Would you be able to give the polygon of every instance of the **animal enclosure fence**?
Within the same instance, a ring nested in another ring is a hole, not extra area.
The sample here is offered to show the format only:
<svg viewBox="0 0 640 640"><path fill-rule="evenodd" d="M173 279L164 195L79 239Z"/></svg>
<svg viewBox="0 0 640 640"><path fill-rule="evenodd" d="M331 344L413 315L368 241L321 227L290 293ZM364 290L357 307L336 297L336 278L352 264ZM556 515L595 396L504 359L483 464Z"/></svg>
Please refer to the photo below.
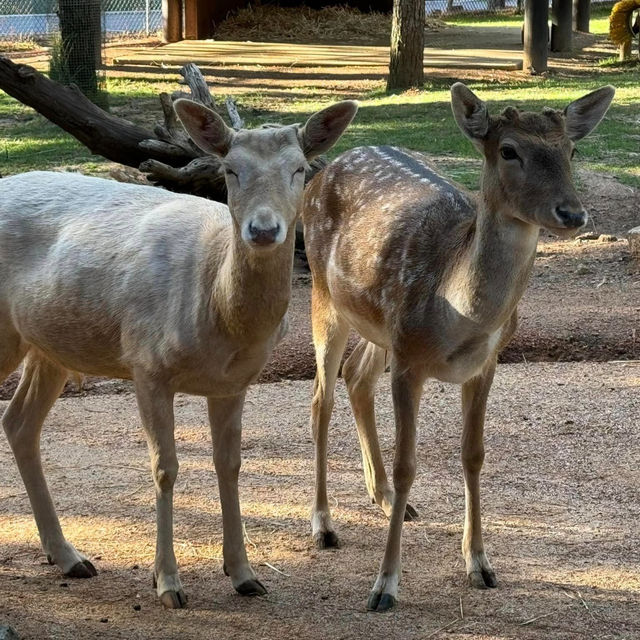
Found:
<svg viewBox="0 0 640 640"><path fill-rule="evenodd" d="M0 0L0 40L20 40L52 38L60 32L59 12L61 3L57 0ZM161 0L98 0L100 5L100 26L105 38L128 37L145 37L158 33L162 26ZM78 0L77 5L79 10L89 3Z"/></svg>
<svg viewBox="0 0 640 640"><path fill-rule="evenodd" d="M433 16L460 13L487 14L506 12L523 11L525 0L425 0L426 10L427 16ZM611 0L591 0L591 5L606 4L611 4ZM549 6L553 3L549 0Z"/></svg>

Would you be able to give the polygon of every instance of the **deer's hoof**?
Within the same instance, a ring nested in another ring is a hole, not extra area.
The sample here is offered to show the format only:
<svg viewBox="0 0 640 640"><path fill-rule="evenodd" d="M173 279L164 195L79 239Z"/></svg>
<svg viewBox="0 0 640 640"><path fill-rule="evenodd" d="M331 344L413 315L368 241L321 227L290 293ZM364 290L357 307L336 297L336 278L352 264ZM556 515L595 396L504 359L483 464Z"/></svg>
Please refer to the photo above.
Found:
<svg viewBox="0 0 640 640"><path fill-rule="evenodd" d="M72 566L70 570L64 575L74 578L79 578L84 579L93 577L97 575L97 571L92 563L88 560L84 560L79 562Z"/></svg>
<svg viewBox="0 0 640 640"><path fill-rule="evenodd" d="M334 531L320 531L314 535L314 542L317 549L340 548L340 543L338 537Z"/></svg>
<svg viewBox="0 0 640 640"><path fill-rule="evenodd" d="M369 598L367 605L367 609L370 611L383 612L393 609L397 604L397 600L393 595L386 593L372 593Z"/></svg>
<svg viewBox="0 0 640 640"><path fill-rule="evenodd" d="M492 570L486 570L484 569L480 571L474 571L468 574L468 580L470 585L475 588L479 589L496 588L497 586L497 580L495 572Z"/></svg>
<svg viewBox="0 0 640 640"><path fill-rule="evenodd" d="M265 595L267 591L263 584L259 580L255 579L251 579L245 581L235 588L238 593L243 596L248 596L248 597Z"/></svg>
<svg viewBox="0 0 640 640"><path fill-rule="evenodd" d="M405 522L409 521L413 521L419 519L419 515L415 508L409 504L407 504L406 507L404 518Z"/></svg>
<svg viewBox="0 0 640 640"><path fill-rule="evenodd" d="M171 591L171 590L163 592L159 597L163 606L168 609L175 609L184 608L187 603L187 597L183 590L181 589L177 591Z"/></svg>

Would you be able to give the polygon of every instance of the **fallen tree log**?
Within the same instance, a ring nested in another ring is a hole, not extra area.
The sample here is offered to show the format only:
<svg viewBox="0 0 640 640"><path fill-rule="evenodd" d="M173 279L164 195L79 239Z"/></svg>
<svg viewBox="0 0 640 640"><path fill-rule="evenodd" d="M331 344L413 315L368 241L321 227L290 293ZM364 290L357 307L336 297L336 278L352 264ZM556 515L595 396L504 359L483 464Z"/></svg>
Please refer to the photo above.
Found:
<svg viewBox="0 0 640 640"><path fill-rule="evenodd" d="M124 119L116 117L106 112L94 104L87 98L74 85L66 86L51 80L28 65L14 63L6 57L0 56L0 89L36 111L77 139L94 153L116 162L130 166L138 167L140 163L151 157L174 166L180 166L189 162L193 156L188 157L178 149L158 149L153 156L139 146L141 141L155 137L149 131Z"/></svg>
<svg viewBox="0 0 640 640"><path fill-rule="evenodd" d="M15 63L0 55L0 89L36 111L77 139L92 152L107 159L142 171L150 183L173 191L192 194L226 203L226 190L218 158L205 154L191 140L177 119L173 105L175 99L187 97L219 112L205 79L197 66L190 62L179 71L191 93L176 91L170 96L163 92L159 97L165 122L155 125L153 132L106 112L91 102L75 86L65 86L51 80L28 65ZM231 125L238 129L244 125L233 99L228 98L225 103ZM307 172L307 181L327 163L321 156L312 162L311 170ZM120 179L128 179L127 171L115 171Z"/></svg>

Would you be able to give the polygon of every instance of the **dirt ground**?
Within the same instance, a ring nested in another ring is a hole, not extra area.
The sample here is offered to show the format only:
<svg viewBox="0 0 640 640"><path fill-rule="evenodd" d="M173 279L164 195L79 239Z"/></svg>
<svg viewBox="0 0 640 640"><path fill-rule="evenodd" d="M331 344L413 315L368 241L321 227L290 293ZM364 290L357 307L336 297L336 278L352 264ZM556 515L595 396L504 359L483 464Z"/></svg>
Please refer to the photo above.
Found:
<svg viewBox="0 0 640 640"><path fill-rule="evenodd" d="M639 363L535 363L500 366L488 407L487 454L482 484L485 541L499 578L499 589L480 592L466 586L460 547L463 511L463 489L459 459L460 418L457 387L438 383L427 384L419 421L418 472L411 498L421 518L405 525L403 581L398 609L388 614L367 613L364 606L382 554L387 519L366 498L356 434L341 381L330 436L329 486L333 512L344 547L336 551L316 552L309 537L308 513L312 492L312 444L307 422L311 383L307 381L257 385L250 391L245 414L241 495L250 559L270 593L254 600L236 596L221 568L221 516L203 400L180 396L176 407L178 452L181 463L175 498L176 550L189 600L188 610L162 611L150 586L154 546L154 501L146 450L131 393L62 399L53 409L43 435L44 464L68 537L96 563L100 576L90 580L66 579L43 558L25 493L5 440L0 441L0 616L25 639L133 639L276 638L455 638L636 639L640 637L640 556L637 533L640 499ZM392 456L393 434L388 375L383 376L378 401L379 428L385 457Z"/></svg>

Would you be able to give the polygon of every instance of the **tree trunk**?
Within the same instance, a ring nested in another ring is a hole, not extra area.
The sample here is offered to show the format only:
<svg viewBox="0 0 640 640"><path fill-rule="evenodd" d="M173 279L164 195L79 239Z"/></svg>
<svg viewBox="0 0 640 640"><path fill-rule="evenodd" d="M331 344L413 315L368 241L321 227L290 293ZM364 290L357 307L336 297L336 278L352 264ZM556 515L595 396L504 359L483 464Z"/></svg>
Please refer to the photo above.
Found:
<svg viewBox="0 0 640 640"><path fill-rule="evenodd" d="M388 91L408 89L414 87L422 88L424 81L424 71L423 67L424 49L425 0L394 0L392 20L391 43L389 74L387 86Z"/></svg>
<svg viewBox="0 0 640 640"><path fill-rule="evenodd" d="M524 27L524 44L523 69L528 70L534 75L546 72L548 68L548 5L546 0L525 0Z"/></svg>
<svg viewBox="0 0 640 640"><path fill-rule="evenodd" d="M551 34L551 50L555 52L566 52L571 50L572 46L572 0L553 0L553 20Z"/></svg>
<svg viewBox="0 0 640 640"><path fill-rule="evenodd" d="M61 40L58 47L52 56L51 65L51 78L64 84L76 84L85 95L94 100L98 97L99 92L97 70L101 64L101 0L86 0L82 3L75 0L59 0L58 14L59 18Z"/></svg>
<svg viewBox="0 0 640 640"><path fill-rule="evenodd" d="M574 10L574 30L582 32L589 33L590 25L590 0L573 0Z"/></svg>

